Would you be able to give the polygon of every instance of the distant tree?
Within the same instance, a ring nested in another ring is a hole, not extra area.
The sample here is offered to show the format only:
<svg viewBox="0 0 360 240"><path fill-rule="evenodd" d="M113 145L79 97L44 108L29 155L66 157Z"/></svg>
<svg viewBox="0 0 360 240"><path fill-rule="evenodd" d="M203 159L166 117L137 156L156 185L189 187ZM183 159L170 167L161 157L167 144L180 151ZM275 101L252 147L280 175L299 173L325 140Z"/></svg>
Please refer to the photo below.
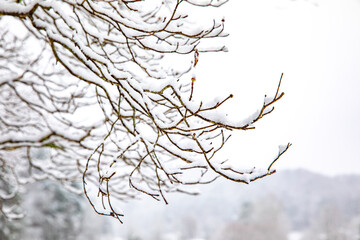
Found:
<svg viewBox="0 0 360 240"><path fill-rule="evenodd" d="M181 232L182 234L181 239L194 239L197 237L198 231L198 224L197 220L199 220L193 216L194 215L188 214L181 219L181 226L180 227L182 231Z"/></svg>
<svg viewBox="0 0 360 240"><path fill-rule="evenodd" d="M133 0L65 0L61 1L35 0L2 0L0 6L0 77L0 168L4 169L0 174L6 179L12 179L15 191L19 186L35 180L51 178L63 183L65 187L80 192L74 183L82 173L83 191L97 213L121 219L122 214L113 201L134 198L140 192L166 202L164 192L187 192L183 185L208 183L220 176L233 181L247 183L273 173L272 164L288 149L289 145L281 147L278 154L267 169L239 169L226 162L213 158L227 141L232 130L251 130L256 122L273 110L273 104L283 96L278 87L273 97L265 97L263 105L243 121L231 122L218 109L234 95L209 103L195 100L194 89L196 82L195 69L201 53L227 51L223 46L208 46L207 40L226 36L224 32L224 19L208 21L208 25L193 24L203 8L222 6L227 0L153 0L149 1ZM22 25L21 34L12 29ZM38 151L46 157L37 158Z"/></svg>
<svg viewBox="0 0 360 240"><path fill-rule="evenodd" d="M274 195L269 195L255 202L252 213L250 218L250 222L255 224L259 232L263 233L263 238L259 238L264 240L264 236L268 240L282 240L280 239L286 240L289 229L289 221L286 215L285 216L285 211L282 203L279 198Z"/></svg>
<svg viewBox="0 0 360 240"><path fill-rule="evenodd" d="M336 240L353 239L354 235L350 238L346 238L346 222L344 218L342 213L336 205L330 204L323 204L316 216L313 220L312 224L310 228L302 240Z"/></svg>
<svg viewBox="0 0 360 240"><path fill-rule="evenodd" d="M75 194L70 193L61 187L59 183L51 181L43 181L35 184L31 185L29 191L24 196L27 200L24 204L27 210L27 216L25 220L21 239L26 240L38 239L45 240L70 240L77 239L80 234L83 213L82 212L82 203L83 198ZM85 229L86 232L89 229Z"/></svg>
<svg viewBox="0 0 360 240"><path fill-rule="evenodd" d="M288 221L284 213L281 202L275 196L267 196L255 202L247 202L242 205L242 210L240 214L240 218L236 221L232 222L228 224L214 236L213 240L240 240L244 239L259 240L265 239L270 240L286 240L288 232Z"/></svg>
<svg viewBox="0 0 360 240"><path fill-rule="evenodd" d="M20 210L18 206L22 204L22 201L18 192L14 193L11 188L8 184L9 183L0 177L0 189L2 192L2 198L0 198L0 237L1 240L15 240L21 238L22 221L14 221L13 216L18 217L22 216L15 212Z"/></svg>
<svg viewBox="0 0 360 240"><path fill-rule="evenodd" d="M360 240L360 216L355 216L357 217L353 217L347 226L346 232L347 238L345 239L354 240Z"/></svg>
<svg viewBox="0 0 360 240"><path fill-rule="evenodd" d="M241 205L239 217L239 221L244 222L249 222L252 217L254 210L254 204L248 200Z"/></svg>

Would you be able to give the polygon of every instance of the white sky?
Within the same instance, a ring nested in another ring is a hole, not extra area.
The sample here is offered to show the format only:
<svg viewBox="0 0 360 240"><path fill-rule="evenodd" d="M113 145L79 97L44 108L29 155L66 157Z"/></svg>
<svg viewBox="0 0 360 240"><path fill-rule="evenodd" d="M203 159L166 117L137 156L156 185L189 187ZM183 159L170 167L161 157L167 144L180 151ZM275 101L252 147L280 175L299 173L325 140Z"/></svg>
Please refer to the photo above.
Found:
<svg viewBox="0 0 360 240"><path fill-rule="evenodd" d="M278 145L290 142L294 145L278 162L275 168L279 170L300 167L330 175L348 173L360 173L360 79L360 0L296 0L231 0L220 9L225 16L227 30L231 35L224 41L231 52L218 54L202 54L198 65L197 86L203 96L211 97L219 94L233 93L236 97L228 107L229 111L237 117L245 116L261 104L264 94L274 95L281 72L285 72L281 89L286 94L275 106L275 112L258 123L255 131L237 134L228 145L224 152L231 159L239 160L246 158L258 165L266 167L276 152Z"/></svg>

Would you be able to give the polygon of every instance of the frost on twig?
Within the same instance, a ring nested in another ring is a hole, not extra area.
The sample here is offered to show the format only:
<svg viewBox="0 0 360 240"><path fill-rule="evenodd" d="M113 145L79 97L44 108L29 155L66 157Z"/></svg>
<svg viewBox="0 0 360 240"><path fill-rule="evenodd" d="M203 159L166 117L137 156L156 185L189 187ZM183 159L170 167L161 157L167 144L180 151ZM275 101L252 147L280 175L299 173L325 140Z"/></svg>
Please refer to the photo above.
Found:
<svg viewBox="0 0 360 240"><path fill-rule="evenodd" d="M12 41L7 31L2 33L0 53L0 61L10 58L11 66L0 68L5 73L0 81L2 114L0 120L2 124L0 142L0 167L12 170L18 185L34 180L52 178L62 182L70 188L75 188L72 183L81 173L84 193L96 212L100 214L114 217L121 221L122 214L115 201L138 197L138 193L143 193L155 199L166 201L165 192L191 192L182 186L209 183L220 176L238 182L248 183L273 173L272 165L289 147L282 148L268 169L241 170L215 159L216 154L228 140L232 130L252 130L256 122L273 110L273 104L284 95L279 90L281 79L275 95L264 99L264 103L255 114L238 122L231 122L217 110L234 96L230 95L215 103L204 103L193 100L196 78L191 76L199 60L199 55L208 52L227 51L223 46L206 47L203 43L210 39L228 36L224 32L224 20L212 20L202 27L194 23L191 14L196 14L205 7L217 7L226 2L209 0L121 1L72 0L58 1L30 1L23 1L21 6L36 5L31 11L18 14L29 35ZM37 53L31 52L20 59L16 54L29 52L22 43L37 40L42 46ZM9 154L14 156L22 165L8 159ZM0 6L0 12L6 15L7 11L4 6ZM80 120L84 113L88 114L87 119ZM13 56L6 56L12 52L17 53Z"/></svg>

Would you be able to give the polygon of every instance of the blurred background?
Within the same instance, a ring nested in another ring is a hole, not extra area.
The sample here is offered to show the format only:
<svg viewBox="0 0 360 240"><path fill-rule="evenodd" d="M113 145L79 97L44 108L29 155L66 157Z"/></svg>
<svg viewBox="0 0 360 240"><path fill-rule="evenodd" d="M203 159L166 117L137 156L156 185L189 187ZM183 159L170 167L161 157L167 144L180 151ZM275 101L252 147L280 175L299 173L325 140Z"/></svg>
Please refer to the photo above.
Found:
<svg viewBox="0 0 360 240"><path fill-rule="evenodd" d="M285 170L249 185L238 184L220 180L200 188L201 194L197 196L192 196L181 194L167 194L169 205L147 198L122 204L125 215L123 224L112 218L96 215L86 200L80 196L69 193L56 183L48 181L29 186L27 193L16 198L26 210L26 215L23 219L10 222L0 218L0 239L14 239L31 240L35 239L54 240L70 240L74 239L85 240L138 240L142 239L159 240L227 240L243 239L260 240L320 240L324 239L333 240L341 239L352 240L360 240L360 175L352 175L326 176L305 170Z"/></svg>
<svg viewBox="0 0 360 240"><path fill-rule="evenodd" d="M113 219L96 215L83 197L69 193L55 182L45 181L28 186L27 192L21 193L12 200L23 206L27 215L21 220L9 221L0 216L0 239L36 239L125 240L156 239L167 240L190 239L214 240L218 239L317 240L360 240L360 113L360 0L232 0L219 9L213 9L211 14L219 18L224 17L229 37L223 40L230 50L226 53L201 54L197 68L196 94L209 99L233 92L235 98L224 107L233 118L244 118L261 105L265 94L274 96L282 72L284 74L281 89L286 94L276 105L275 111L256 125L256 130L234 134L222 153L224 158L240 162L245 158L253 166L266 167L278 151L278 145L292 143L292 147L276 164L277 173L248 185L238 184L220 180L208 185L198 187L201 194L197 196L167 194L169 205L146 198L123 205L125 216L123 225Z"/></svg>

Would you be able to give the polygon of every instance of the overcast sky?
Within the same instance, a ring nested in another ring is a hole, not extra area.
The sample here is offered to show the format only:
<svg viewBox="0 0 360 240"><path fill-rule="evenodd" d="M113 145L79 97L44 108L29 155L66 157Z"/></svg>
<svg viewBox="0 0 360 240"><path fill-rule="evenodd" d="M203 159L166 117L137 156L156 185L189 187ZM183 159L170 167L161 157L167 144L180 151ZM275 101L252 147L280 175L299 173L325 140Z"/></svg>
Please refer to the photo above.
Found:
<svg viewBox="0 0 360 240"><path fill-rule="evenodd" d="M296 0L233 0L223 6L221 10L230 36L224 41L230 49L228 53L200 55L196 85L210 98L216 94L234 93L236 97L228 107L229 111L236 117L244 117L260 105L264 94L274 95L281 73L285 72L281 89L286 94L277 104L275 111L256 125L257 129L250 132L236 134L223 153L233 160L239 161L246 159L258 166L266 167L276 152L278 145L290 142L294 145L275 166L278 170L300 167L330 175L348 173L360 173L360 8L360 0Z"/></svg>

